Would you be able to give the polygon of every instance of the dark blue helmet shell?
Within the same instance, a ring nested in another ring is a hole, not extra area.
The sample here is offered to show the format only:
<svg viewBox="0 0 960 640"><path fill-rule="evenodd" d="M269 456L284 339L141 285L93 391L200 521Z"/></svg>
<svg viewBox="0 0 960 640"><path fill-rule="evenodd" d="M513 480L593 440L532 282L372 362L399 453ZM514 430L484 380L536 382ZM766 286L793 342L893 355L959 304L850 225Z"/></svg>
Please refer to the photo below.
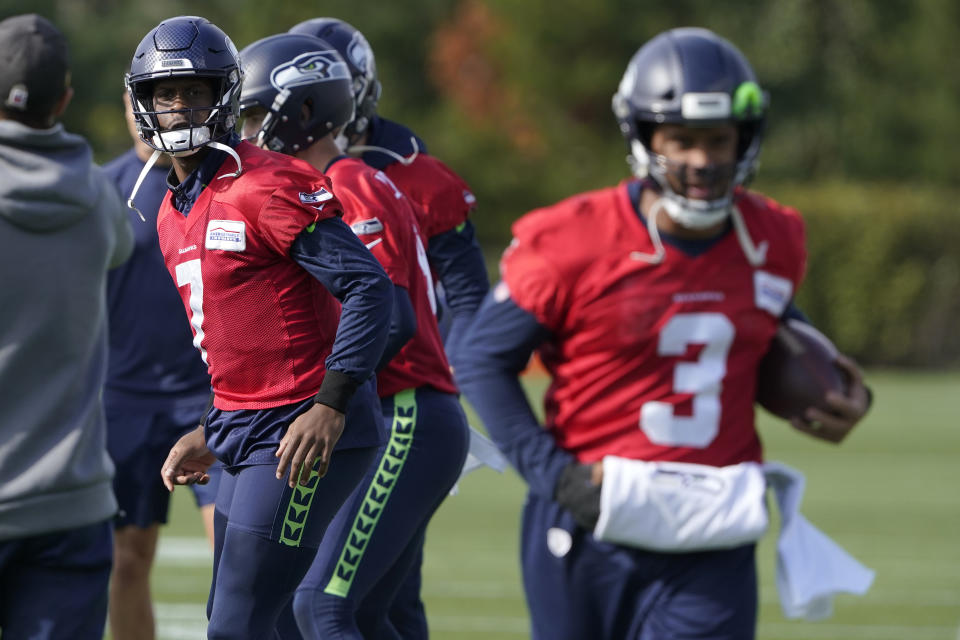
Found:
<svg viewBox="0 0 960 640"><path fill-rule="evenodd" d="M351 143L357 142L369 125L377 110L377 104L381 94L381 85L377 77L376 65L373 51L363 34L351 25L336 18L322 17L304 21L289 29L290 33L311 35L323 39L337 50L349 66L353 82L353 92L356 105L355 120L348 125L345 133Z"/></svg>
<svg viewBox="0 0 960 640"><path fill-rule="evenodd" d="M746 58L734 45L710 31L702 28L678 28L661 33L642 46L631 59L612 101L612 108L629 149L628 161L637 176L653 178L660 187L668 205L667 212L687 226L711 226L727 214L732 206L734 190L750 181L757 166L765 124L768 100ZM665 123L693 127L732 124L738 128L738 146L726 196L712 201L695 201L673 191L667 176L666 159L652 151L650 144L654 127Z"/></svg>
<svg viewBox="0 0 960 640"><path fill-rule="evenodd" d="M245 47L240 54L245 67L245 79L240 101L241 113L259 106L268 112L261 127L259 138L269 149L290 154L307 147L317 140L353 120L354 106L351 75L347 64L332 45L314 36L282 33L259 40Z"/></svg>
<svg viewBox="0 0 960 640"><path fill-rule="evenodd" d="M699 28L677 28L659 34L640 48L631 59L613 99L613 110L628 145L637 138L649 149L649 128L643 124L675 123L690 126L707 126L732 122L740 127L740 159L754 146L759 153L759 139L762 135L768 103L768 96L760 87L748 61L734 45L708 30Z"/></svg>
<svg viewBox="0 0 960 640"><path fill-rule="evenodd" d="M163 21L143 38L138 46L125 79L141 138L153 148L167 151L158 135L160 130L152 100L153 85L157 80L179 77L201 77L213 79L214 103L203 110L211 113L205 124L209 129L209 139L216 141L226 138L233 132L239 110L239 98L243 75L236 46L224 32L204 18L195 16L177 16ZM197 148L206 143L201 142L188 148Z"/></svg>

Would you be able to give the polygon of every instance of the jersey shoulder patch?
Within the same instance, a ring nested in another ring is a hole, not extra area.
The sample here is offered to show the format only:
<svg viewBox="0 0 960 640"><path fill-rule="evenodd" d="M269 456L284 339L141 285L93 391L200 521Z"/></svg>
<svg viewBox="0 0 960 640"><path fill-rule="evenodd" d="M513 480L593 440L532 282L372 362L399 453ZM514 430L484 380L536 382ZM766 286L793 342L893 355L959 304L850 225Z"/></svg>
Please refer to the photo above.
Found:
<svg viewBox="0 0 960 640"><path fill-rule="evenodd" d="M383 232L384 226L377 216L372 218L358 221L351 224L350 226L353 232L358 236L365 235L369 235Z"/></svg>

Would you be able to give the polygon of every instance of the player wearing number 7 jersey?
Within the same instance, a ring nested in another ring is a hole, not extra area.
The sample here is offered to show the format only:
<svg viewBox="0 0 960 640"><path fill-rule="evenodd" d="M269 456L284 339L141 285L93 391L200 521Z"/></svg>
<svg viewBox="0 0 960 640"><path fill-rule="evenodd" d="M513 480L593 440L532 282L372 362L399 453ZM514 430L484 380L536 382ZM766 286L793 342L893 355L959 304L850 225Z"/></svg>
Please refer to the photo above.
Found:
<svg viewBox="0 0 960 640"><path fill-rule="evenodd" d="M797 212L744 189L759 151L767 100L745 58L728 42L703 29L678 29L659 35L636 53L614 98L614 109L631 150L636 178L607 189L582 194L524 216L513 226L514 238L501 263L502 279L481 307L454 362L458 383L503 451L530 485L523 521L522 567L535 640L701 638L740 640L754 637L757 601L753 538L726 545L709 538L694 548L664 548L682 537L667 516L642 523L650 544L615 544L595 538L606 470L614 456L648 471L679 511L706 509L716 486L704 480L762 460L762 448L753 423L757 367L804 276L804 223ZM535 348L552 378L545 400L545 430L535 420L516 377ZM836 416L809 416L836 428L851 428L867 410L867 394L854 365L847 363L852 381L848 397L832 398ZM741 539L746 523L734 521L711 535ZM753 506L743 495L732 495L735 504L762 510L762 495Z"/></svg>
<svg viewBox="0 0 960 640"><path fill-rule="evenodd" d="M127 83L141 138L156 150L172 155L172 169L157 221L160 246L169 272L177 285L194 332L194 342L207 362L215 397L204 428L182 437L171 450L161 472L167 488L202 480L215 455L225 466L216 504L213 582L208 603L208 638L273 639L276 624L311 562L330 520L366 472L384 438L372 373L385 348L392 303L389 280L381 267L340 217L342 210L328 180L305 163L243 143L234 132L242 81L238 52L224 32L201 17L184 16L166 20L144 37L133 59Z"/></svg>
<svg viewBox="0 0 960 640"><path fill-rule="evenodd" d="M385 351L377 376L382 413L390 438L366 476L330 525L315 559L292 601L298 632L285 625L278 630L280 638L396 638L386 618L394 595L419 553L429 519L454 484L467 454L468 430L437 327L432 280L413 205L384 173L346 155L336 141L337 133L353 116L352 82L346 62L330 44L311 35L285 33L264 38L242 49L246 78L240 101L243 137L308 162L332 181L344 211L343 218L383 266L395 286L390 342L400 349Z"/></svg>

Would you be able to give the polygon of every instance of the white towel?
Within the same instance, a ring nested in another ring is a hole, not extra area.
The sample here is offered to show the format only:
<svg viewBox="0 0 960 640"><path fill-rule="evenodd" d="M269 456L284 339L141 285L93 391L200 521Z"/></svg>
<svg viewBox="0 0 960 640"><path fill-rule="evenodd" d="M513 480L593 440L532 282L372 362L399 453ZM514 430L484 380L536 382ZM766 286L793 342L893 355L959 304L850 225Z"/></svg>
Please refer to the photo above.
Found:
<svg viewBox="0 0 960 640"><path fill-rule="evenodd" d="M805 479L802 473L779 462L768 462L763 465L768 487L773 488L781 517L781 528L777 546L777 585L783 613L788 618L803 618L811 621L824 619L833 614L833 598L839 593L866 594L876 573L860 563L805 518L799 511L805 487Z"/></svg>
<svg viewBox="0 0 960 640"><path fill-rule="evenodd" d="M469 426L470 438L468 453L457 481L450 491L450 495L457 495L459 482L469 473L484 466L490 467L501 474L506 468L508 463L506 459L500 452L494 443L473 428Z"/></svg>
<svg viewBox="0 0 960 640"><path fill-rule="evenodd" d="M759 539L767 530L768 518L764 503L765 485L763 471L759 464L751 462L724 467L715 467L697 464L672 462L651 462L607 456L603 460L603 481L601 486L600 513L593 535L598 540L666 552L698 551L736 547Z"/></svg>

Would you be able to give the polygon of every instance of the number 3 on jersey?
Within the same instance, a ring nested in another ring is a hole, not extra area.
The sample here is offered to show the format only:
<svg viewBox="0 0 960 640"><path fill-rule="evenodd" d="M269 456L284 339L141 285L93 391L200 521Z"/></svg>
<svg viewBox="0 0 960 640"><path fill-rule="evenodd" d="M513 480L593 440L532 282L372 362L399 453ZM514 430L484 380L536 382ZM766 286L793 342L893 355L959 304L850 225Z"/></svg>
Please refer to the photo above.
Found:
<svg viewBox="0 0 960 640"><path fill-rule="evenodd" d="M725 315L718 313L688 313L673 316L660 331L657 353L662 356L682 356L690 345L705 345L696 362L677 362L673 374L673 392L683 394L692 394L693 411L691 416L675 416L672 403L653 401L643 404L640 411L640 427L650 441L657 445L706 448L718 434L721 410L720 395L727 364L727 356L735 335L734 325Z"/></svg>
<svg viewBox="0 0 960 640"><path fill-rule="evenodd" d="M193 259L177 265L176 270L177 287L189 286L190 323L194 331L193 345L199 350L204 363L208 363L206 350L202 346L202 342L205 336L202 325L204 320L203 303L203 285L200 259Z"/></svg>

